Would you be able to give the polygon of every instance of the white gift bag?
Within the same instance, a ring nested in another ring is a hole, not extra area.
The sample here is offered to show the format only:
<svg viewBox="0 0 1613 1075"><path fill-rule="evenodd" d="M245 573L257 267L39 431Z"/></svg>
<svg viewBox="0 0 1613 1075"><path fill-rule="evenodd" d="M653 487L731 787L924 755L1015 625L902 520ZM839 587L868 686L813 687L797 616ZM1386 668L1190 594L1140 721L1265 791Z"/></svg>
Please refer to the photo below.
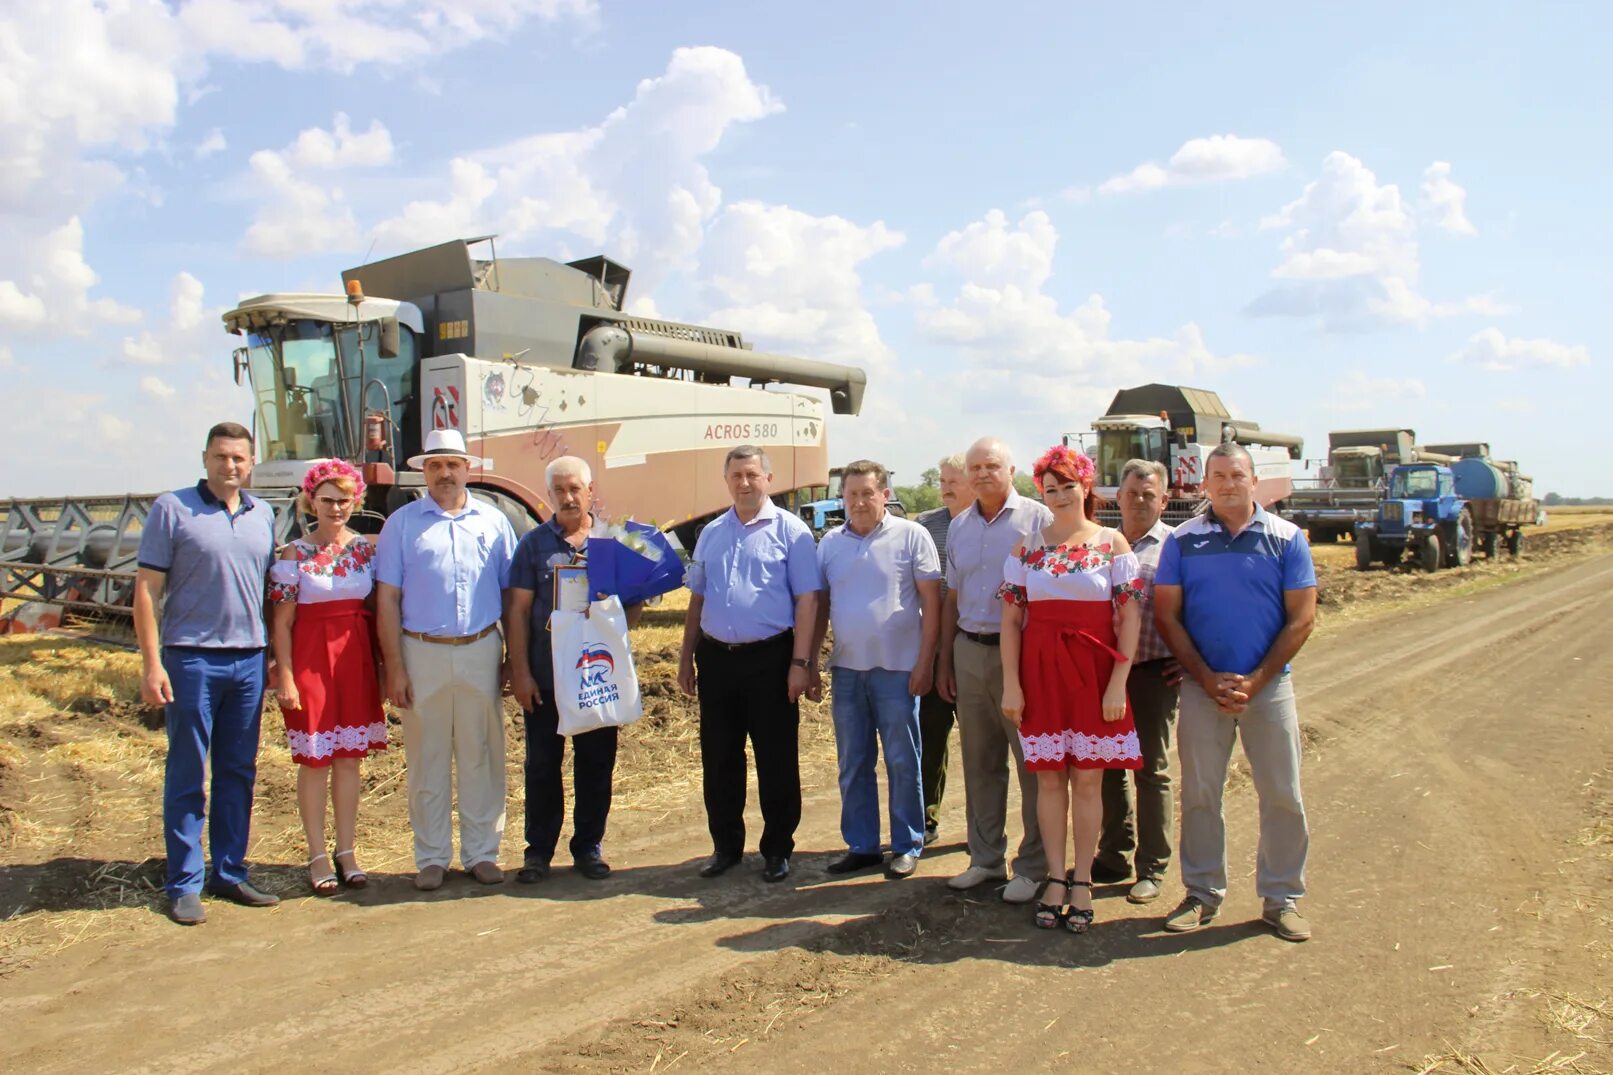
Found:
<svg viewBox="0 0 1613 1075"><path fill-rule="evenodd" d="M629 644L627 620L619 599L613 596L591 604L587 613L555 609L550 616L551 647L559 734L571 736L608 726L628 724L639 719L643 712L639 686Z"/></svg>

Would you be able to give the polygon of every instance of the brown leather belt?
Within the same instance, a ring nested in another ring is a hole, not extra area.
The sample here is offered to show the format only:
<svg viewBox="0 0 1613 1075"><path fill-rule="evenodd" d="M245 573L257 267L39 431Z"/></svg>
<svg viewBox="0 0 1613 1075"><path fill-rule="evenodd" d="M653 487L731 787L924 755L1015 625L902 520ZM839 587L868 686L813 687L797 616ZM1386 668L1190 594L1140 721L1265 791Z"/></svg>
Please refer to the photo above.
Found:
<svg viewBox="0 0 1613 1075"><path fill-rule="evenodd" d="M480 632L465 636L448 636L430 635L405 629L401 632L406 636L421 641L434 644L453 646L461 646L471 644L484 638L495 631L499 625L496 621Z"/></svg>

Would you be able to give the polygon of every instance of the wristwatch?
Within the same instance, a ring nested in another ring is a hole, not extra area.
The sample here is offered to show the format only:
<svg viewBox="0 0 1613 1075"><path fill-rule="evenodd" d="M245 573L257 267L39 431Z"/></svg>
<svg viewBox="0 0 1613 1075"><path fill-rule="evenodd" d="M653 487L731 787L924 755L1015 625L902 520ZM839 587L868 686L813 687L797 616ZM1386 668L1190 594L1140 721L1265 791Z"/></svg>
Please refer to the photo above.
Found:
<svg viewBox="0 0 1613 1075"><path fill-rule="evenodd" d="M811 664L810 660L806 658L792 658L791 662L792 666L799 667L805 669L810 668Z"/></svg>

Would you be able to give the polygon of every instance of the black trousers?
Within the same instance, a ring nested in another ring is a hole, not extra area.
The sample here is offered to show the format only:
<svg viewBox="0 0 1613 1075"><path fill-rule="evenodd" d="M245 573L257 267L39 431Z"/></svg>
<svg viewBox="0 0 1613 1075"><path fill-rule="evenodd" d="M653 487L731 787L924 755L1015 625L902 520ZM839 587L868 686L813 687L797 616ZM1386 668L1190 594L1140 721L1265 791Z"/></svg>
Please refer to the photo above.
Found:
<svg viewBox="0 0 1613 1075"><path fill-rule="evenodd" d="M744 812L747 793L747 738L754 753L759 798L764 825L759 847L765 857L788 857L794 850L794 835L801 817L801 793L798 754L799 705L788 700L787 683L793 649L793 632L787 631L775 638L735 651L703 637L696 648L697 691L700 708L700 736L705 804L714 852L741 855L745 846Z"/></svg>
<svg viewBox="0 0 1613 1075"><path fill-rule="evenodd" d="M564 819L564 794L562 767L567 738L557 733L558 717L552 685L542 688L542 700L537 710L525 712L526 745L525 774L525 861L549 862L554 854ZM572 737L574 808L570 850L574 859L583 854L597 853L604 835L612 798L612 780L617 748L618 728L606 727Z"/></svg>
<svg viewBox="0 0 1613 1075"><path fill-rule="evenodd" d="M937 829L940 809L946 786L950 735L955 722L955 706L941 697L935 687L920 699L919 706L921 741L921 778L927 830L934 833Z"/></svg>
<svg viewBox="0 0 1613 1075"><path fill-rule="evenodd" d="M1128 677L1127 689L1143 758L1143 768L1131 772L1136 794L1136 808L1134 813L1127 787L1127 770L1113 769L1105 771L1102 784L1103 822L1096 862L1123 872L1128 869L1127 860L1135 849L1134 872L1139 879L1163 880L1172 856L1170 833L1174 812L1169 760L1172 727L1177 717L1178 687L1165 683L1166 658L1137 664Z"/></svg>

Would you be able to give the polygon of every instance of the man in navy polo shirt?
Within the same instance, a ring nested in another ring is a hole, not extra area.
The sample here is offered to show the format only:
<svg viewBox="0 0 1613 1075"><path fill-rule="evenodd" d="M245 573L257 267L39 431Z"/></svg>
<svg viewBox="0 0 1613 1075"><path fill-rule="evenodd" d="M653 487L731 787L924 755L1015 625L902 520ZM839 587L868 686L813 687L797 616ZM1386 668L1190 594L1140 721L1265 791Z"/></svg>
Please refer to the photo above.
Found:
<svg viewBox="0 0 1613 1075"><path fill-rule="evenodd" d="M1300 791L1300 736L1289 664L1313 630L1316 605L1316 580L1308 543L1298 527L1261 509L1254 496L1255 470L1246 448L1227 442L1212 450L1205 463L1209 510L1181 525L1164 541L1155 578L1154 600L1157 628L1182 667L1178 737L1182 774L1180 860L1187 896L1163 924L1172 933L1195 929L1216 917L1228 887L1222 795L1234 740L1240 736L1258 797L1260 825L1256 888L1263 901L1263 920L1287 941L1307 941L1312 931L1295 904L1303 895L1308 832Z"/></svg>
<svg viewBox="0 0 1613 1075"><path fill-rule="evenodd" d="M274 510L243 491L253 468L252 434L240 424L225 422L210 429L203 458L206 478L193 487L162 494L153 504L142 533L134 595L134 623L142 657L141 694L148 704L165 706L168 741L164 788L164 824L170 918L186 926L206 921L200 897L206 869L200 840L207 800L205 780L211 754L210 848L214 867L204 887L208 893L249 906L271 906L279 901L248 882L246 859L265 675L266 628L263 613L264 581L274 553ZM160 628L156 610L163 596Z"/></svg>

